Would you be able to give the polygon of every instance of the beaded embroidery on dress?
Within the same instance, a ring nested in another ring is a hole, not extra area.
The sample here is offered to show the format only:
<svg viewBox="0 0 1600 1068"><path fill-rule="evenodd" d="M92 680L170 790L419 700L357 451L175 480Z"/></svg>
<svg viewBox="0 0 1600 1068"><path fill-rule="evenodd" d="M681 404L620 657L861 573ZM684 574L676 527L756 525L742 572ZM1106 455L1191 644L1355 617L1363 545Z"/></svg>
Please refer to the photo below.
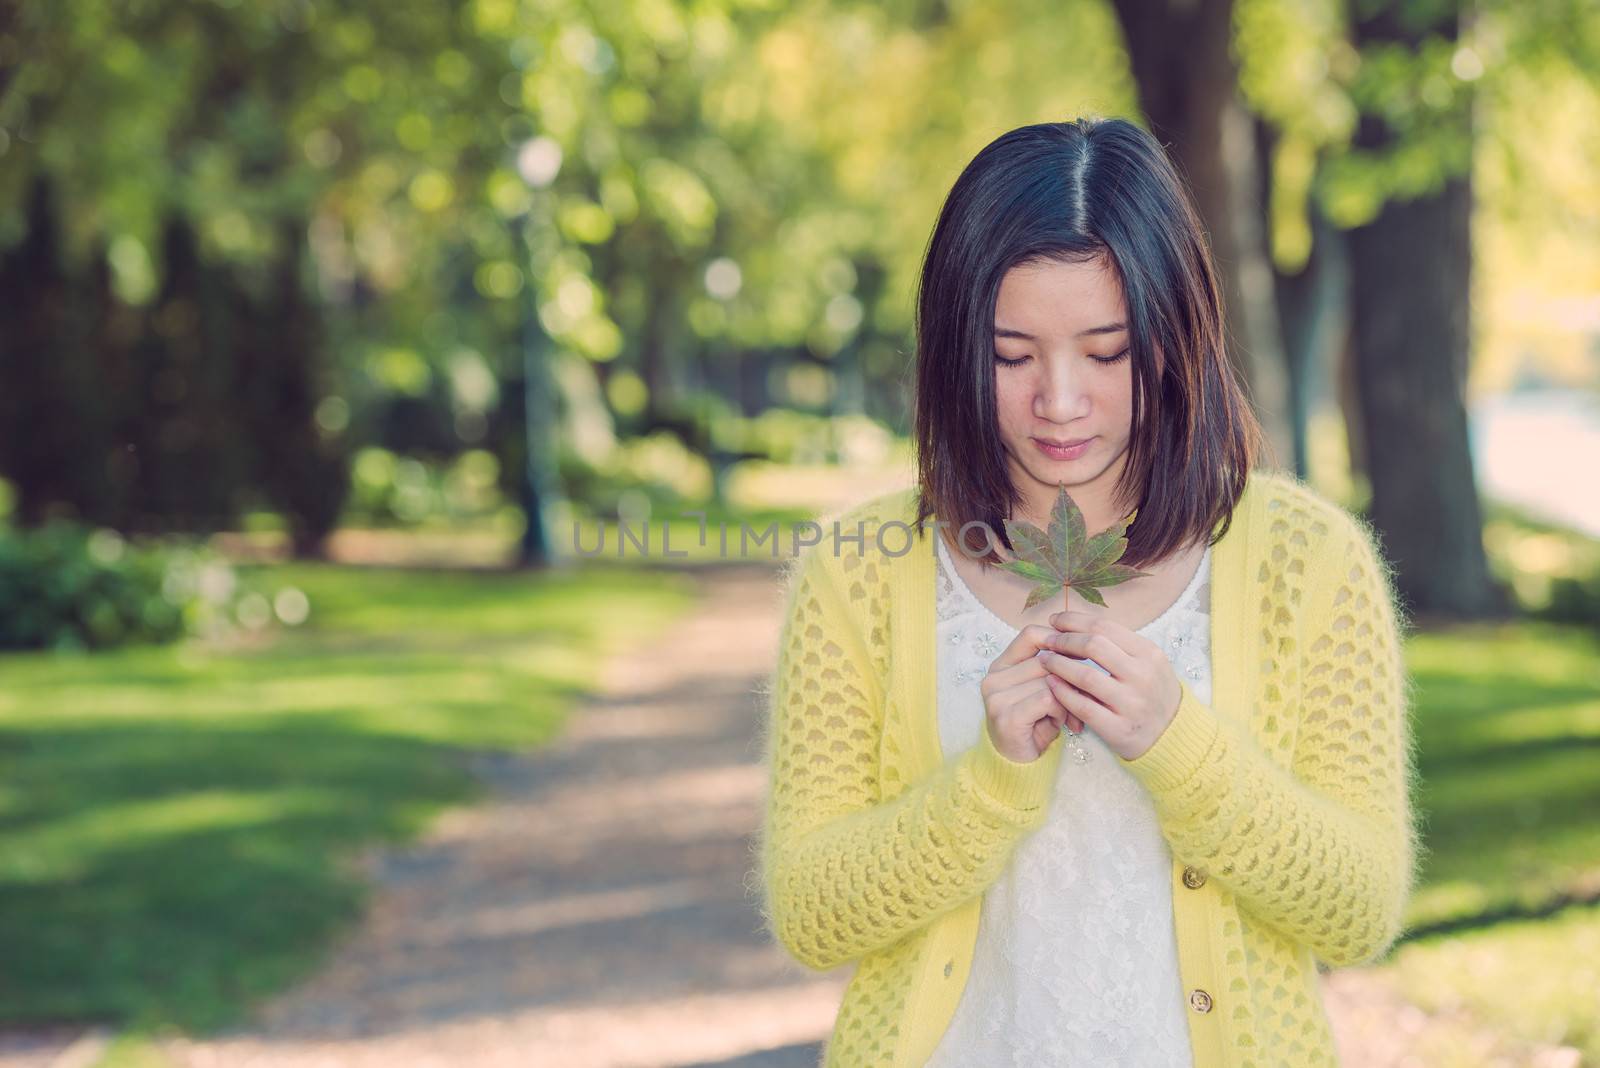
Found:
<svg viewBox="0 0 1600 1068"><path fill-rule="evenodd" d="M1000 878L984 894L974 960L958 1009L928 1065L937 1068L977 1065L1036 1068L1122 1065L1155 1068L1192 1067L1186 996L1180 980L1171 896L1172 855L1147 792L1087 726L1075 739L1064 734L1055 744L1066 745L1045 824L1020 841ZM986 608L953 568L945 541L937 536L938 714L943 755L950 760L977 742L986 716L978 686L993 661L1018 632ZM1211 546L1207 546L1194 576L1171 607L1137 632L1157 643L1202 701L1211 700L1210 632Z"/></svg>

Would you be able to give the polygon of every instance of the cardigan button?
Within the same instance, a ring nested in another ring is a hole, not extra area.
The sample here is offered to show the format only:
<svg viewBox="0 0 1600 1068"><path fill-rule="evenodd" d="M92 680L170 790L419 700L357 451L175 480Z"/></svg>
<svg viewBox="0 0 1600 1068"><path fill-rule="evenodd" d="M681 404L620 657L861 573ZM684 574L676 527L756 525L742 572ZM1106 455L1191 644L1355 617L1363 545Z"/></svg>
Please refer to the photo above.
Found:
<svg viewBox="0 0 1600 1068"><path fill-rule="evenodd" d="M946 962L943 970L945 978L949 978L952 974L953 970L953 960Z"/></svg>
<svg viewBox="0 0 1600 1068"><path fill-rule="evenodd" d="M1186 866L1183 872L1183 881L1185 886L1191 889L1197 889L1206 883L1206 874L1191 866Z"/></svg>
<svg viewBox="0 0 1600 1068"><path fill-rule="evenodd" d="M1189 1001L1192 1008L1199 1013L1210 1013L1213 1004L1211 996L1202 989L1196 989L1189 995Z"/></svg>

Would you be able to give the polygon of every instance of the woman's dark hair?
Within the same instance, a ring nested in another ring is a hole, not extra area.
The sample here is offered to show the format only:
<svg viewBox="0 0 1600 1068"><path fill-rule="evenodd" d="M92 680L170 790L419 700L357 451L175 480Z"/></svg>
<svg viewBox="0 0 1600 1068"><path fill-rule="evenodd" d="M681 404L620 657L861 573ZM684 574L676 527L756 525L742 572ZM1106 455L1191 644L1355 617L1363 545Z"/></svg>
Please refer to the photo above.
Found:
<svg viewBox="0 0 1600 1068"><path fill-rule="evenodd" d="M925 255L918 292L915 420L919 483L917 530L934 513L955 532L978 520L1011 552L1004 521L1021 499L1011 482L999 431L995 399L994 314L1002 278L1015 266L1043 261L1104 262L1117 274L1126 304L1134 381L1129 455L1115 493L1122 516L1138 507L1121 563L1144 567L1203 537L1221 539L1263 446L1263 433L1227 357L1219 284L1206 237L1186 186L1156 138L1127 120L1083 117L1075 121L1027 125L1002 135L983 149L961 173L945 201ZM971 529L963 546L973 557L999 563L980 529Z"/></svg>

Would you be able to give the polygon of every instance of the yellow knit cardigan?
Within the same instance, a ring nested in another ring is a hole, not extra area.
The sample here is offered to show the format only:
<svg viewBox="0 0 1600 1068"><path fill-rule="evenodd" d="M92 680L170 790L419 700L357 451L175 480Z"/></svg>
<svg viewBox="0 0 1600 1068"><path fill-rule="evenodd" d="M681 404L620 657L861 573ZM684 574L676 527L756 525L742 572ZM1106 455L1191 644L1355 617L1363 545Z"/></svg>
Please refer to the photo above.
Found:
<svg viewBox="0 0 1600 1068"><path fill-rule="evenodd" d="M1389 569L1367 524L1286 473L1255 470L1212 557L1213 704L1202 703L1184 681L1177 715L1149 750L1133 761L1119 760L1150 792L1172 852L1173 915L1196 1068L1337 1065L1335 1047L1320 994L1318 961L1337 968L1375 960L1395 943L1414 882L1420 848L1410 798L1415 782L1410 683L1402 659L1402 623ZM757 851L766 926L797 961L818 971L856 962L823 1058L825 1066L921 1066L947 1028L968 977L984 891L1000 877L1017 842L1045 820L1063 746L1057 741L1031 764L1010 761L981 729L977 745L946 761L942 754L936 710L935 571L931 523L915 531L915 489L881 495L821 523L822 540L791 557L785 575L785 612L763 733L769 791Z"/></svg>

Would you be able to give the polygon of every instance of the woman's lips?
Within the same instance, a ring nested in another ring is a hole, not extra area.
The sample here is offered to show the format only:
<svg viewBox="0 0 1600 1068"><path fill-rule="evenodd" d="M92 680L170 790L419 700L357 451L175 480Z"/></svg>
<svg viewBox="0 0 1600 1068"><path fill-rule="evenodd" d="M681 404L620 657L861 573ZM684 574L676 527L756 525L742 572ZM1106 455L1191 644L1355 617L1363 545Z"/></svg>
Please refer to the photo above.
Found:
<svg viewBox="0 0 1600 1068"><path fill-rule="evenodd" d="M1080 457L1095 439L1091 437L1075 445L1065 448L1051 444L1046 441L1036 438L1031 439L1035 444L1047 457L1057 460L1071 460Z"/></svg>

